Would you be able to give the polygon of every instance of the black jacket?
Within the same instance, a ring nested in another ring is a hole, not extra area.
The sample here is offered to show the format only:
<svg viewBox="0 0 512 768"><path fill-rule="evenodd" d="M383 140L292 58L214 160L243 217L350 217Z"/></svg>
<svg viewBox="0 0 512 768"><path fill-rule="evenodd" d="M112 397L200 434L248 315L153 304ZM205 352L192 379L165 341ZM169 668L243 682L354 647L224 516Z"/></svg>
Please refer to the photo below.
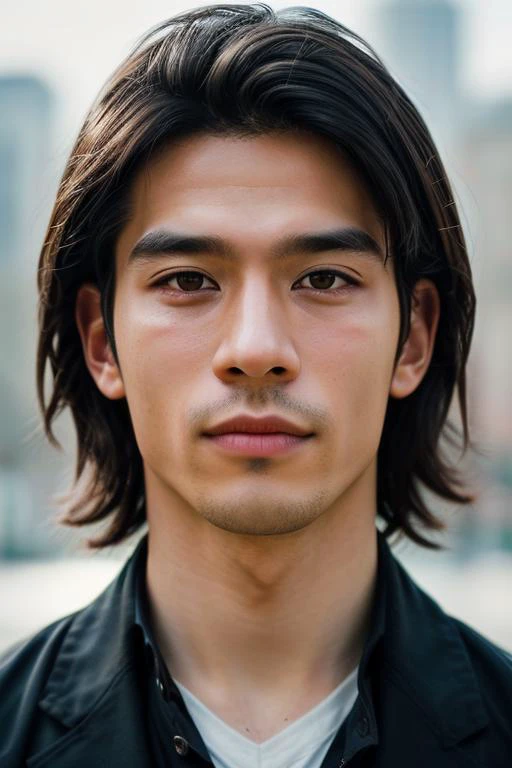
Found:
<svg viewBox="0 0 512 768"><path fill-rule="evenodd" d="M379 550L378 581L371 629L359 667L359 696L323 764L356 768L453 768L512 768L512 656L457 619L448 616L411 578L395 558L382 534L378 533ZM147 543L144 538L112 584L86 608L58 621L11 649L0 661L0 768L67 768L149 768L152 764L140 689L141 657L135 639L134 598L136 566ZM177 747L170 766L186 768L201 764ZM193 732L193 724L175 719L178 742Z"/></svg>

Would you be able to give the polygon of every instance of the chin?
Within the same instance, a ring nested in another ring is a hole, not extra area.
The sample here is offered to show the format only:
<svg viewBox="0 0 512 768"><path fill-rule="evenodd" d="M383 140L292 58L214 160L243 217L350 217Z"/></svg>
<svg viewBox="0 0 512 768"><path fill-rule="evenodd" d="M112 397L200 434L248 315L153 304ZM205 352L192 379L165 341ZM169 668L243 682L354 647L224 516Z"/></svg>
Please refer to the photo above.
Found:
<svg viewBox="0 0 512 768"><path fill-rule="evenodd" d="M317 519L328 506L325 492L317 491L310 497L294 500L287 498L281 502L276 501L275 495L270 504L267 499L263 499L258 503L253 493L250 499L246 501L242 498L225 502L209 498L204 504L194 505L198 513L210 523L218 528L228 532L243 535L268 536L292 533L305 528Z"/></svg>

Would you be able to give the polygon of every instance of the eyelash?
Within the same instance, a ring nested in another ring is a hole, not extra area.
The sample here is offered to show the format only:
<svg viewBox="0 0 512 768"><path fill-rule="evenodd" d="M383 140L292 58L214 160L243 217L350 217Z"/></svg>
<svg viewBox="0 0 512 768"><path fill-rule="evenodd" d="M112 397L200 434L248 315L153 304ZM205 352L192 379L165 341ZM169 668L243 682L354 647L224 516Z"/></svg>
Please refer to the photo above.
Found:
<svg viewBox="0 0 512 768"><path fill-rule="evenodd" d="M358 281L343 272L331 269L315 270L308 273L301 278L298 282L314 275L320 275L327 274L342 278L348 285L342 286L335 289L321 289L307 288L308 292L318 295L333 294L338 295L359 285ZM168 285L169 281L183 275L199 275L203 277L207 280L213 281L201 272L192 270L185 270L167 274L152 285L166 293L174 293L178 295L187 295L196 296L201 293L205 292L205 289L200 290L188 291L169 289Z"/></svg>

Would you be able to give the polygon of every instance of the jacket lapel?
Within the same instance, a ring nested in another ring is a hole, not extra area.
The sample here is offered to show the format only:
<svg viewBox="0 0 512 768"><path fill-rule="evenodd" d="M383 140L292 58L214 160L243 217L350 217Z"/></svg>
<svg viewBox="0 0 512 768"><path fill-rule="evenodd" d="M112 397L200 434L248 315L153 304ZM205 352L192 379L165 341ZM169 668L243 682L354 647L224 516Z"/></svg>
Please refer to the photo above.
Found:
<svg viewBox="0 0 512 768"><path fill-rule="evenodd" d="M391 552L386 542L381 538L382 566L380 577L385 582L386 600L386 635L384 665L387 671L388 683L407 696L417 715L421 710L438 736L443 749L449 748L488 725L489 720L471 661L455 620L444 612L437 602L418 586Z"/></svg>
<svg viewBox="0 0 512 768"><path fill-rule="evenodd" d="M145 714L142 707L138 681L138 671L141 660L136 655L133 599L137 569L146 549L146 537L144 537L117 577L95 601L75 615L59 651L39 702L39 708L52 719L68 728L65 734L30 758L26 764L32 768L61 767L88 768L92 765L97 766L129 765L135 768L149 768L148 747L145 734Z"/></svg>
<svg viewBox="0 0 512 768"><path fill-rule="evenodd" d="M151 768L151 764L145 732L144 713L139 705L140 697L136 682L135 669L126 666L118 674L92 712L71 729L65 736L28 760L27 765L31 768L89 768L111 768L118 765L126 765L132 768Z"/></svg>

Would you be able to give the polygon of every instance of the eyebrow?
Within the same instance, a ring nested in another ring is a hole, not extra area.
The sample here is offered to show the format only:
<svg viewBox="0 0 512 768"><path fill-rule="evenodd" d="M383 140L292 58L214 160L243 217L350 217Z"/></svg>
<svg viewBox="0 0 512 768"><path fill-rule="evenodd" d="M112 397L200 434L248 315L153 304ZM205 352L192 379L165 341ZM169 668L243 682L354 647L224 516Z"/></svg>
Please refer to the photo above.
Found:
<svg viewBox="0 0 512 768"><path fill-rule="evenodd" d="M270 253L273 259L283 259L302 254L319 253L329 251L353 252L375 259L385 264L386 257L379 243L368 232L356 227L343 227L324 231L296 234L287 236L278 241ZM201 255L207 254L232 261L238 259L232 247L220 237L208 235L195 236L158 228L143 235L133 248L129 256L129 263L151 261L162 256Z"/></svg>

